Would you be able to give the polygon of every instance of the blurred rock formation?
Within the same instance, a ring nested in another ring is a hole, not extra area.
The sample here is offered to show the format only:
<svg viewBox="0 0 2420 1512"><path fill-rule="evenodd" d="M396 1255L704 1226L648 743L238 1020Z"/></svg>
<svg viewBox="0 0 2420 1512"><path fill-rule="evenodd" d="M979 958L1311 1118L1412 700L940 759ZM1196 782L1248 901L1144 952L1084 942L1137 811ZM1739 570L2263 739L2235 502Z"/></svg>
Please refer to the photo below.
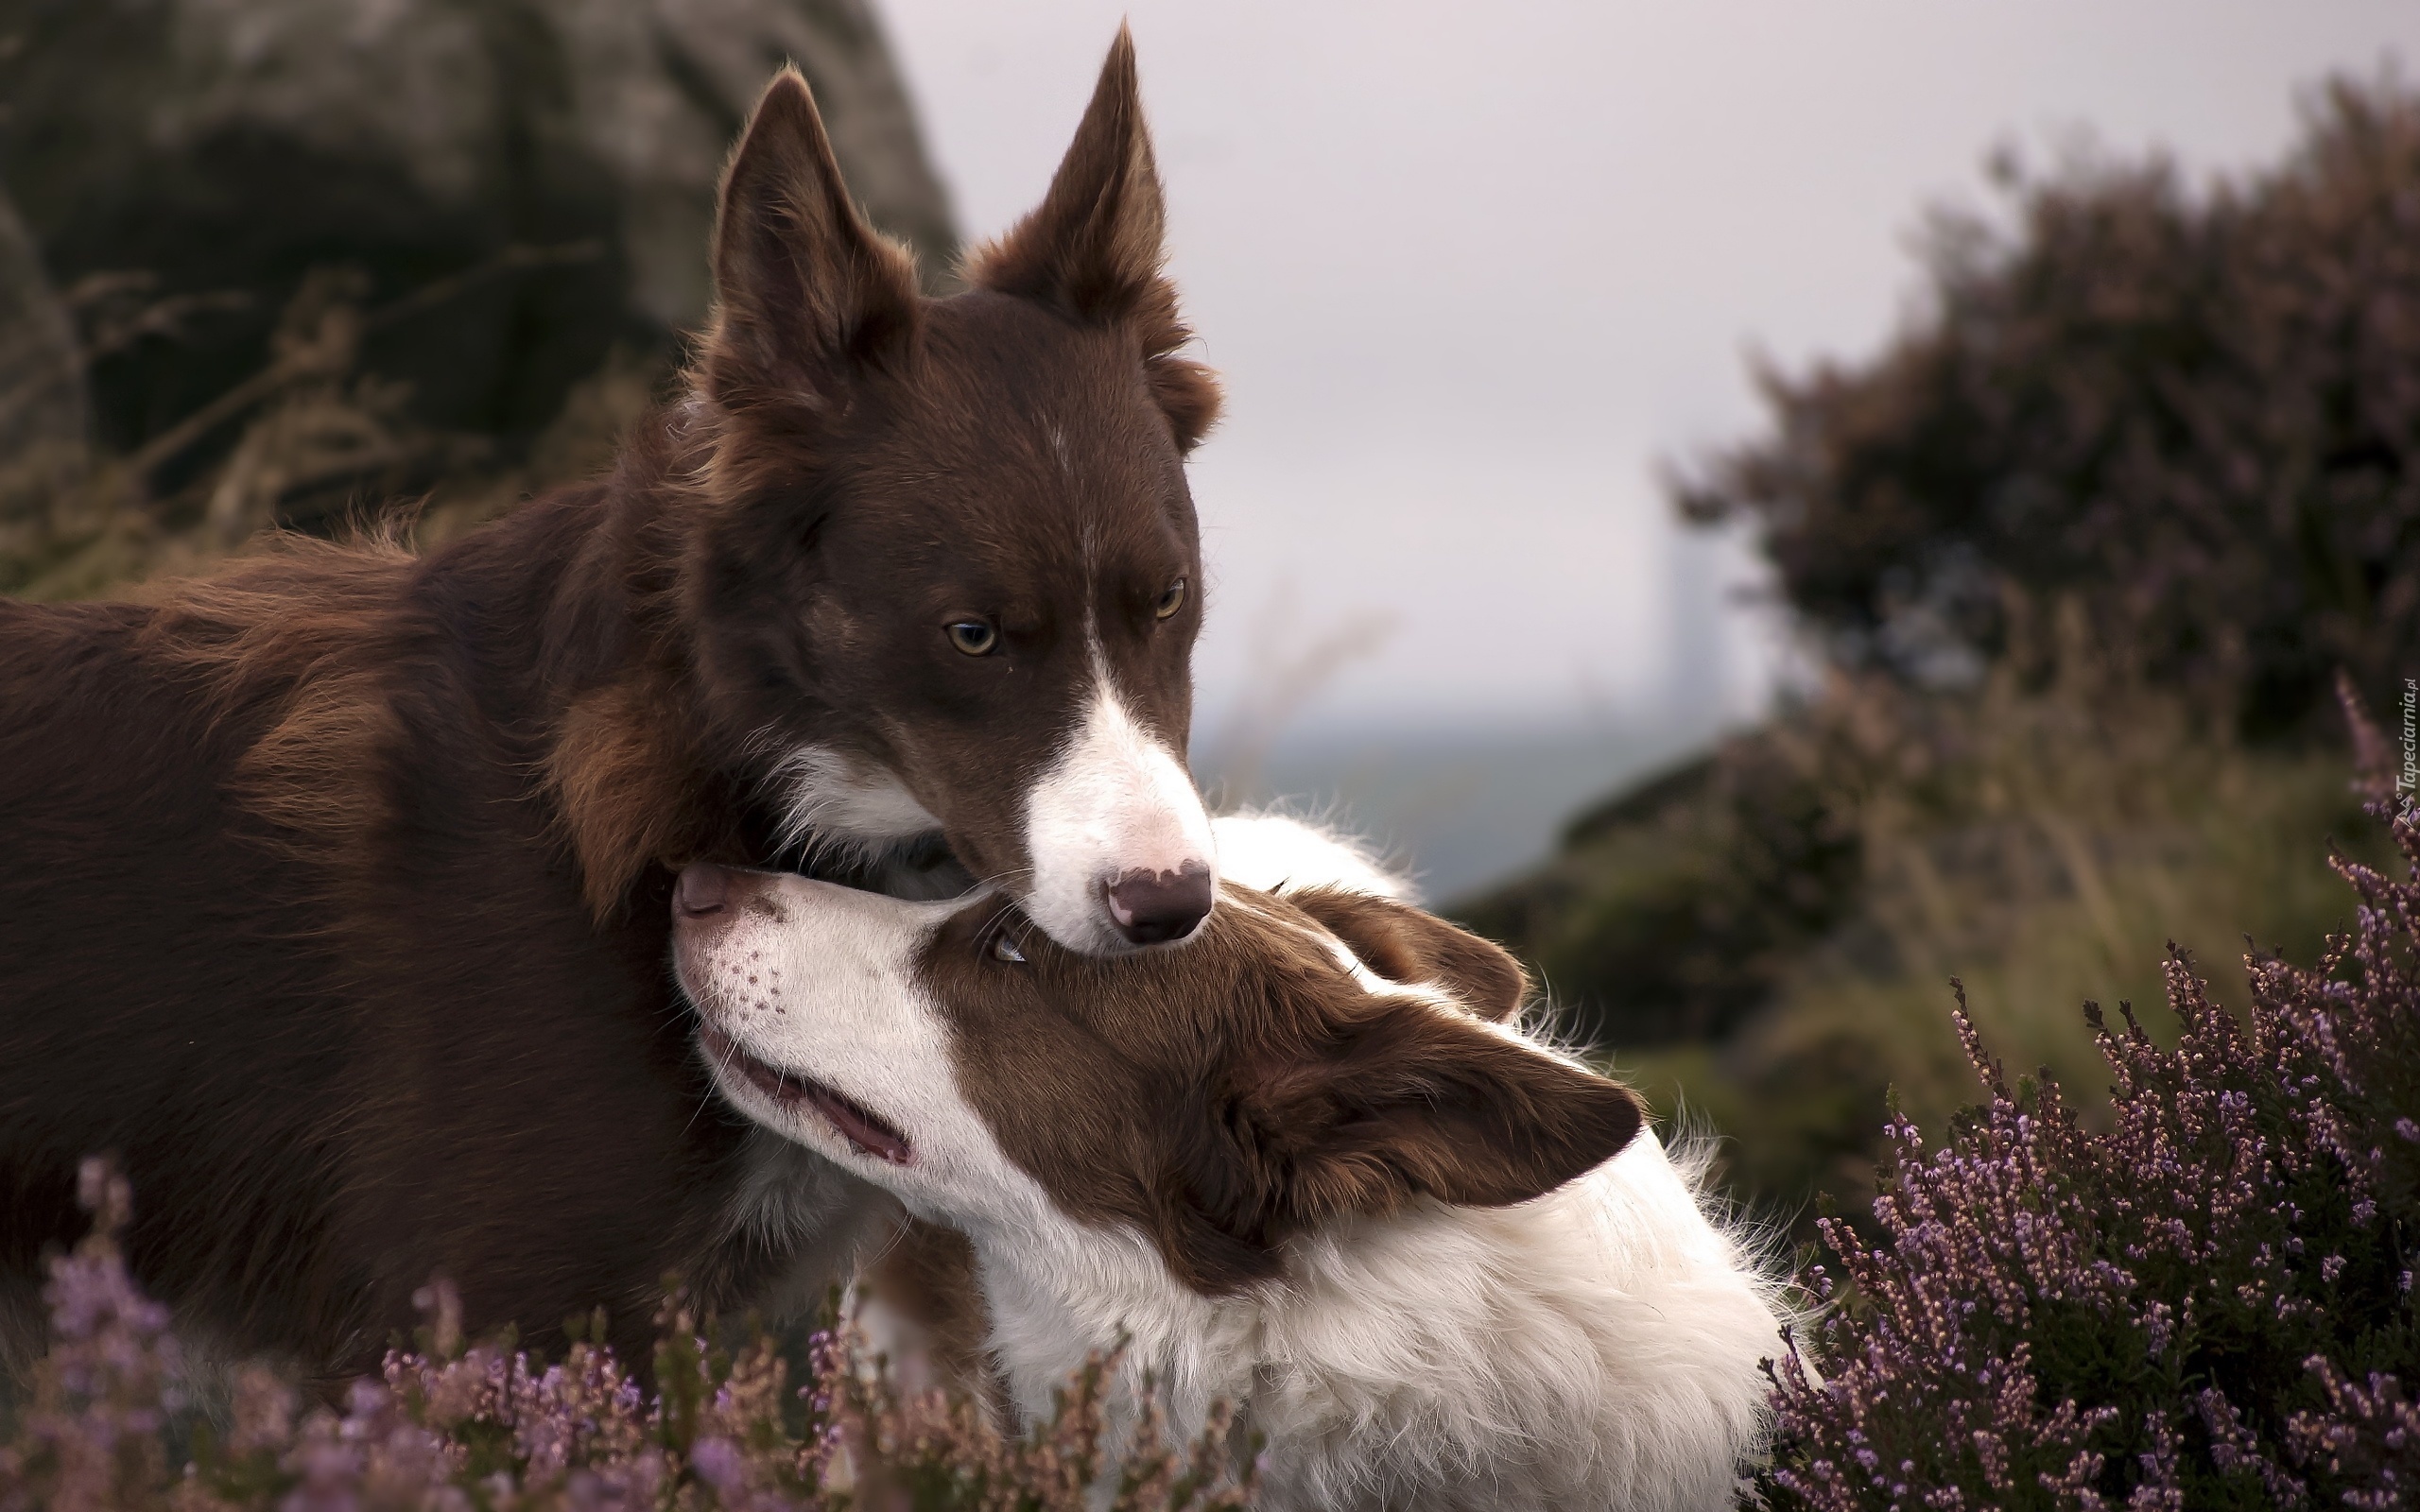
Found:
<svg viewBox="0 0 2420 1512"><path fill-rule="evenodd" d="M0 371L41 373L42 403L0 419L0 468L20 456L29 436L72 437L118 462L112 499L50 530L52 557L75 556L93 528L179 536L200 530L220 545L271 518L305 524L386 499L510 475L507 495L585 465L671 366L680 333L703 318L714 186L728 146L767 77L790 60L812 81L851 183L878 225L913 245L937 279L956 252L948 201L924 150L902 80L866 0L0 0L0 182L17 214L0 220ZM60 561L0 568L0 590L33 590ZM81 592L115 570L96 561L41 591Z"/></svg>
<svg viewBox="0 0 2420 1512"><path fill-rule="evenodd" d="M80 357L73 321L50 284L32 238L6 195L0 193L0 454L18 455L37 447L81 448L88 424Z"/></svg>

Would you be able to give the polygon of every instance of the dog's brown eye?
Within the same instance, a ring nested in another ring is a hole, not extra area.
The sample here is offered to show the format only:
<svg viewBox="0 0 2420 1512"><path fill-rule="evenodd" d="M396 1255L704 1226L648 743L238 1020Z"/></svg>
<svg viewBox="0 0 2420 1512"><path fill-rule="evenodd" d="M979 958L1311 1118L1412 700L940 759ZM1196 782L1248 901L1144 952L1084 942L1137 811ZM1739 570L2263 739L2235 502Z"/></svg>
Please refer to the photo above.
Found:
<svg viewBox="0 0 2420 1512"><path fill-rule="evenodd" d="M1165 620L1176 614L1184 603L1187 586L1186 578L1179 577L1165 591L1156 603L1155 613L1158 619Z"/></svg>
<svg viewBox="0 0 2420 1512"><path fill-rule="evenodd" d="M994 937L991 953L996 959L1012 964L1027 965L1027 959L1007 932L1003 931Z"/></svg>
<svg viewBox="0 0 2420 1512"><path fill-rule="evenodd" d="M945 632L956 649L969 656L987 656L997 647L999 637L997 627L986 621L970 620L952 623L945 627Z"/></svg>

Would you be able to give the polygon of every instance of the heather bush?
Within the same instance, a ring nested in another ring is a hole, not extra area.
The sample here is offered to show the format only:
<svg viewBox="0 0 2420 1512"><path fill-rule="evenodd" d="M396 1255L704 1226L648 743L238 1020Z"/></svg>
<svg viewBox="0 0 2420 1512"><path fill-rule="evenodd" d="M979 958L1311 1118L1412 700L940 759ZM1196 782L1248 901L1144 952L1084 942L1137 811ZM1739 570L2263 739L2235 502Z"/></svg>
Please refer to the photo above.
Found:
<svg viewBox="0 0 2420 1512"><path fill-rule="evenodd" d="M2403 854L2403 881L2349 860L2338 866L2359 899L2354 931L2332 938L2316 968L2253 956L2246 1011L2228 1012L2181 952L2165 968L2176 1044L2163 1047L2124 1005L2118 1028L2085 1009L2114 1083L2109 1127L2089 1131L2051 1076L2008 1081L1961 1003L1954 1022L1988 1096L1930 1150L1912 1120L1894 1114L1873 1212L1880 1238L1870 1242L1835 1216L1822 1226L1839 1275L1814 1265L1804 1281L1837 1306L1776 1367L1779 1441L1763 1486L1773 1506L1820 1508L2390 1507L2411 1504L2420 1475L2420 1329L2411 1290L2420 1233L2420 822L2379 804Z"/></svg>
<svg viewBox="0 0 2420 1512"><path fill-rule="evenodd" d="M1762 377L1772 421L1767 433L1685 472L1674 491L1685 515L1756 526L1783 594L1832 660L1934 684L1961 679L2005 649L2011 588L2042 601L2071 593L2086 603L2099 632L2253 736L2328 730L2328 681L2342 665L2375 696L2420 653L2420 95L2390 76L2369 85L2335 80L2309 99L2300 144L2274 168L2196 186L2170 163L2076 160L2046 177L2000 163L2004 215L1939 215L1932 223L1922 312L1872 359Z"/></svg>
<svg viewBox="0 0 2420 1512"><path fill-rule="evenodd" d="M666 1302L648 1391L605 1348L575 1341L561 1360L541 1361L504 1339L466 1344L450 1289L432 1284L417 1349L390 1350L380 1377L354 1382L334 1398L309 1395L265 1364L237 1366L221 1390L198 1393L165 1312L132 1283L115 1240L130 1205L126 1183L98 1161L86 1163L82 1196L96 1225L73 1253L54 1260L46 1292L53 1339L14 1415L0 1413L0 1512L180 1512L655 1508L803 1512L847 1508L988 1512L1208 1512L1249 1505L1254 1474L1220 1418L1193 1445L1169 1445L1154 1400L1139 1402L1135 1426L1115 1442L1104 1401L1112 1361L1095 1360L1063 1391L1056 1418L1025 1436L1002 1433L977 1401L938 1392L904 1394L847 1320L807 1340L800 1384L780 1337L753 1330L727 1348L675 1298Z"/></svg>

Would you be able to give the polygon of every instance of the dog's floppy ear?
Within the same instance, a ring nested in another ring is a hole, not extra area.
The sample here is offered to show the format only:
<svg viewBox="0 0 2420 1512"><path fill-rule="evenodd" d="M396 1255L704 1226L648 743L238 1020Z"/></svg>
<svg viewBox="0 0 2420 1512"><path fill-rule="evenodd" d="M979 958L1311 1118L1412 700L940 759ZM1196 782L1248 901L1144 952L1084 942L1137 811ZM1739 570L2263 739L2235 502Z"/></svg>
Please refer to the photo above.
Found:
<svg viewBox="0 0 2420 1512"><path fill-rule="evenodd" d="M1192 335L1178 316L1174 288L1164 276L1165 201L1141 106L1132 34L1121 25L1086 112L1040 207L1000 238L970 254L963 272L969 284L1044 302L1081 321L1124 325L1139 342L1154 400L1167 416L1180 449L1190 452L1217 419L1220 393L1208 369L1176 354Z"/></svg>
<svg viewBox="0 0 2420 1512"><path fill-rule="evenodd" d="M1357 1016L1331 1023L1314 1041L1244 1069L1236 1083L1203 1111L1162 1205L1162 1247L1190 1283L1211 1293L1235 1289L1278 1271L1277 1246L1288 1234L1339 1214L1390 1212L1416 1194L1463 1206L1505 1206L1545 1194L1622 1151L1642 1127L1642 1109L1634 1092L1477 1021L1413 1000L1373 999Z"/></svg>
<svg viewBox="0 0 2420 1512"><path fill-rule="evenodd" d="M1390 1210L1410 1194L1426 1194L1451 1204L1490 1207L1522 1202L1551 1191L1622 1151L1642 1126L1641 1106L1631 1090L1490 1027L1417 1002L1374 1000L1373 1009L1340 1027L1333 1040L1295 1064L1270 1070L1253 1099L1285 1158L1288 1209L1301 1219Z"/></svg>
<svg viewBox="0 0 2420 1512"><path fill-rule="evenodd" d="M1478 1018L1500 1022L1515 1015L1527 998L1529 983L1521 966L1502 948L1409 904L1341 888L1319 887L1283 895L1345 944L1369 970L1395 984L1435 986Z"/></svg>
<svg viewBox="0 0 2420 1512"><path fill-rule="evenodd" d="M770 402L822 409L856 368L883 360L912 334L918 312L913 258L872 230L849 196L810 90L796 69L784 68L765 90L723 175L714 249L717 311L702 367L707 392L727 408L745 409Z"/></svg>

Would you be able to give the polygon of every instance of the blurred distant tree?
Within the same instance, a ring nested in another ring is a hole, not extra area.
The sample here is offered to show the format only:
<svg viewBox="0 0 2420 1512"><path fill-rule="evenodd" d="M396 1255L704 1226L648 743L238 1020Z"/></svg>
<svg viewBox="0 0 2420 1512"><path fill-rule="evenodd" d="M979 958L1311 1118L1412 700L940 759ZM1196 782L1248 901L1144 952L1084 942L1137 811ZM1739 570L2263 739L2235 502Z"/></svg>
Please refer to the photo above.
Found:
<svg viewBox="0 0 2420 1512"><path fill-rule="evenodd" d="M1758 529L1783 594L1832 659L1927 684L1963 681L2005 649L2014 602L2078 599L2111 647L2249 737L2287 736L2329 728L2328 681L2339 664L2381 696L2420 665L2420 98L2394 81L2328 84L2307 107L2302 141L2277 169L2196 190L2167 162L2078 164L2038 179L2003 161L1994 173L2013 210L2005 230L1975 215L1937 217L1929 238L1925 312L1873 360L1762 376L1772 429L1681 474L1672 490L1685 515L1703 524L1746 520Z"/></svg>

